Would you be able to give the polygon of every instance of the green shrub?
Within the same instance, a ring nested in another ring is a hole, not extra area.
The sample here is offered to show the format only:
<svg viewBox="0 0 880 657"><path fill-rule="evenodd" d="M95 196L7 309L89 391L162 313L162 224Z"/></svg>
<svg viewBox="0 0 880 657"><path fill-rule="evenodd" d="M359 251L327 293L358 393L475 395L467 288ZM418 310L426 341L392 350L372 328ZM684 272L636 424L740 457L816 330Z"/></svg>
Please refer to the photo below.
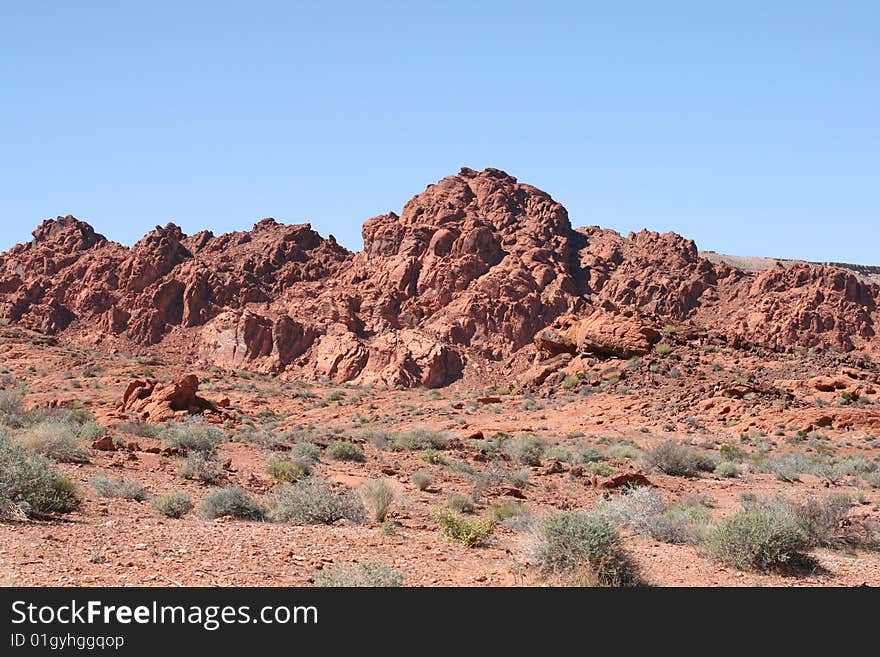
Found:
<svg viewBox="0 0 880 657"><path fill-rule="evenodd" d="M67 513L78 507L80 502L75 486L71 480L59 472L50 459L29 452L6 436L0 434L0 518L31 517L54 513Z"/></svg>
<svg viewBox="0 0 880 657"><path fill-rule="evenodd" d="M708 554L722 562L744 569L767 570L799 565L806 561L804 551L809 548L809 539L801 521L790 504L772 500L759 500L747 504L735 514L723 520L708 534L705 544Z"/></svg>
<svg viewBox="0 0 880 657"><path fill-rule="evenodd" d="M443 465L447 464L447 460L443 453L435 449L429 449L422 451L420 455L422 460L427 463L433 465Z"/></svg>
<svg viewBox="0 0 880 657"><path fill-rule="evenodd" d="M702 528L709 524L710 519L708 513L702 505L681 504L671 508L667 507L658 491L649 487L635 487L603 502L596 511L616 525L629 528L635 532L647 535L656 540L675 544L695 542L702 533Z"/></svg>
<svg viewBox="0 0 880 657"><path fill-rule="evenodd" d="M438 450L443 449L448 441L447 437L444 433L429 429L423 428L417 428L390 435L387 442L387 447L393 451L422 451L432 449Z"/></svg>
<svg viewBox="0 0 880 657"><path fill-rule="evenodd" d="M197 480L207 484L216 484L226 479L227 475L213 452L193 451L187 455L183 466L180 471L181 476L187 479Z"/></svg>
<svg viewBox="0 0 880 657"><path fill-rule="evenodd" d="M532 436L526 436L509 441L506 445L506 450L509 456L516 461L524 465L533 466L540 466L543 455L546 448L546 443L539 438Z"/></svg>
<svg viewBox="0 0 880 657"><path fill-rule="evenodd" d="M449 510L437 511L436 518L441 535L449 539L459 542L468 547L479 547L487 545L494 528L494 523L487 517L475 518L470 518Z"/></svg>
<svg viewBox="0 0 880 657"><path fill-rule="evenodd" d="M219 428L200 421L189 421L185 422L168 424L161 430L160 434L166 446L201 452L214 452L217 445L228 440L228 436Z"/></svg>
<svg viewBox="0 0 880 657"><path fill-rule="evenodd" d="M672 346L665 342L659 342L655 347L655 352L659 355L665 356L672 352Z"/></svg>
<svg viewBox="0 0 880 657"><path fill-rule="evenodd" d="M309 461L314 463L320 460L321 450L317 445L308 441L303 441L294 445L290 450L291 456Z"/></svg>
<svg viewBox="0 0 880 657"><path fill-rule="evenodd" d="M824 498L810 498L802 504L797 505L795 509L809 540L810 545L834 549L844 547L849 543L855 543L855 536L847 535L844 530L848 513L854 504L851 498L843 493L834 493Z"/></svg>
<svg viewBox="0 0 880 657"><path fill-rule="evenodd" d="M22 426L24 422L25 411L23 405L23 396L18 390L12 390L4 389L0 391L0 424L15 428Z"/></svg>
<svg viewBox="0 0 880 657"><path fill-rule="evenodd" d="M326 454L331 458L338 461L345 461L364 462L366 458L363 448L359 445L350 441L338 440L330 444L326 450Z"/></svg>
<svg viewBox="0 0 880 657"><path fill-rule="evenodd" d="M149 438L157 438L160 434L160 430L158 427L139 421L126 421L119 424L116 429L121 432L140 437Z"/></svg>
<svg viewBox="0 0 880 657"><path fill-rule="evenodd" d="M194 505L190 498L186 493L180 492L174 492L166 495L154 498L151 502L151 507L159 513L171 518L180 518L193 509Z"/></svg>
<svg viewBox="0 0 880 657"><path fill-rule="evenodd" d="M114 478L104 473L99 473L91 477L89 481L98 496L104 498L117 498L141 501L148 499L148 493L141 483L134 479L122 478Z"/></svg>
<svg viewBox="0 0 880 657"><path fill-rule="evenodd" d="M447 499L447 505L450 510L460 513L473 513L475 509L474 503L470 496L453 492Z"/></svg>
<svg viewBox="0 0 880 657"><path fill-rule="evenodd" d="M722 460L737 463L741 463L746 458L747 454L743 449L736 445L731 443L722 444L719 450Z"/></svg>
<svg viewBox="0 0 880 657"><path fill-rule="evenodd" d="M350 490L334 491L326 480L310 477L293 484L283 484L276 489L269 501L271 520L281 522L291 522L312 525L317 524L331 524L342 519L346 519L357 524L365 522L366 514L363 504L356 494Z"/></svg>
<svg viewBox="0 0 880 657"><path fill-rule="evenodd" d="M287 445L284 437L266 430L256 430L252 431L243 431L239 436L239 441L252 444L264 449L274 450L278 451L287 449Z"/></svg>
<svg viewBox="0 0 880 657"><path fill-rule="evenodd" d="M673 441L669 439L644 455L645 466L672 476L691 477L697 476L702 471L713 471L717 464L709 455Z"/></svg>
<svg viewBox="0 0 880 657"><path fill-rule="evenodd" d="M557 577L578 585L595 586L634 586L640 584L637 568L622 548L622 541L615 527L601 513L565 511L546 517L539 528L538 557L543 575Z"/></svg>
<svg viewBox="0 0 880 657"><path fill-rule="evenodd" d="M208 519L213 519L228 516L236 519L247 520L263 520L266 514L265 510L248 492L237 486L228 486L228 487L212 491L203 500L200 506L201 514Z"/></svg>
<svg viewBox="0 0 880 657"><path fill-rule="evenodd" d="M18 436L19 442L26 448L60 462L82 463L88 461L88 455L78 444L76 439L79 427L69 422L61 421L47 420L21 430Z"/></svg>
<svg viewBox="0 0 880 657"><path fill-rule="evenodd" d="M430 473L422 471L416 471L411 476L411 482L415 485L418 490L423 491L427 489L433 482L433 477Z"/></svg>
<svg viewBox="0 0 880 657"><path fill-rule="evenodd" d="M361 488L361 495L367 508L376 523L380 523L384 521L396 496L396 492L393 486L387 480L372 480L363 484Z"/></svg>
<svg viewBox="0 0 880 657"><path fill-rule="evenodd" d="M513 500L494 500L490 505L487 511L487 517L493 522L498 523L502 523L512 518L520 516L527 515L526 507L521 503Z"/></svg>
<svg viewBox="0 0 880 657"><path fill-rule="evenodd" d="M303 458L293 457L293 458L274 461L267 466L266 471L271 477L277 481L291 483L303 479L311 474L311 467L309 461Z"/></svg>
<svg viewBox="0 0 880 657"><path fill-rule="evenodd" d="M615 468L604 462L592 462L587 464L586 469L590 473L598 476L607 477L612 475L616 472Z"/></svg>
<svg viewBox="0 0 880 657"><path fill-rule="evenodd" d="M723 461L717 465L714 471L715 474L723 478L738 478L741 474L741 469L737 464L731 461Z"/></svg>
<svg viewBox="0 0 880 657"><path fill-rule="evenodd" d="M402 587L404 580L404 575L384 564L375 561L351 566L346 566L335 564L326 570L319 571L315 576L312 586L317 587Z"/></svg>

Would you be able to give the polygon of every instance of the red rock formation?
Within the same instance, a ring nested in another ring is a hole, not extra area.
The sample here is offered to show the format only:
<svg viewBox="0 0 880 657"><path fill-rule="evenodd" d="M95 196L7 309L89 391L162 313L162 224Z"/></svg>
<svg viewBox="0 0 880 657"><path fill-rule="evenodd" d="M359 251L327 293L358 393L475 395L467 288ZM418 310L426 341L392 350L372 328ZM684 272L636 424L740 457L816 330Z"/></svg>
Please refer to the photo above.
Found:
<svg viewBox="0 0 880 657"><path fill-rule="evenodd" d="M215 410L215 405L197 394L200 379L195 375L189 374L170 384L163 384L155 381L139 380L132 381L128 386L123 396L122 409L137 413L144 422L160 423L173 418L178 414L201 414L208 410Z"/></svg>
<svg viewBox="0 0 880 657"><path fill-rule="evenodd" d="M287 226L265 218L250 231L217 236L205 231L188 237L174 224L156 228L130 249L111 242L70 216L42 223L31 241L0 256L0 316L47 333L68 333L71 339L165 349L172 344L181 357L229 366L353 381L412 386L441 386L490 362L510 368L533 366L533 381L542 380L571 361L571 354L625 357L645 353L657 339L659 325L672 322L686 331L702 331L733 344L858 349L880 354L873 324L880 289L841 269L801 265L750 273L701 258L693 242L674 234L643 231L625 236L596 227L572 230L566 210L545 193L495 169L461 170L409 200L400 215L391 213L370 219L363 225L364 251L353 254L304 225Z"/></svg>

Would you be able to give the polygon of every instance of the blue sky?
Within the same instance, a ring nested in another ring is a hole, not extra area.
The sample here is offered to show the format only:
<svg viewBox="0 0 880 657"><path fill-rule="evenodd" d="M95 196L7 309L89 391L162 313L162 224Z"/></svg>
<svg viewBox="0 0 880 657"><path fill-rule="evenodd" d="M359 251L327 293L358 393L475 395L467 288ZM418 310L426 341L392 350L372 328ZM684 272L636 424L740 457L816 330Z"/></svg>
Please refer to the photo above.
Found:
<svg viewBox="0 0 880 657"><path fill-rule="evenodd" d="M266 215L288 223L306 222L357 250L364 218L400 208L411 196L458 168L495 166L547 191L567 207L574 226L598 224L625 232L645 228L679 231L705 248L738 254L880 263L880 13L877 2L456 2L32 2L3 0L0 11L0 249L26 239L41 219L72 213L111 238L129 244L157 224L175 221L187 231L245 229Z"/></svg>

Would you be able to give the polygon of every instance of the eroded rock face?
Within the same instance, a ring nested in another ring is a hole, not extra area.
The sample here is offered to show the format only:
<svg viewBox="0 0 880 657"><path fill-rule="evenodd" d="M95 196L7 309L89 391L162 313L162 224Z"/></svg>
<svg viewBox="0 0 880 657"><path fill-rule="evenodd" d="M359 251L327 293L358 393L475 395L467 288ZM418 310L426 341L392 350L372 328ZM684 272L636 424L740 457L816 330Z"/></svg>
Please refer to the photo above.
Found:
<svg viewBox="0 0 880 657"><path fill-rule="evenodd" d="M594 354L600 356L611 356L624 359L647 354L660 339L660 329L647 319L632 313L612 313L602 310L597 310L586 317L568 316L559 319L536 335L535 342L540 353L548 358L562 353L579 354Z"/></svg>
<svg viewBox="0 0 880 657"><path fill-rule="evenodd" d="M68 333L71 338L97 344L174 351L176 357L232 367L389 385L440 387L473 371L476 382L487 363L530 372L526 380L547 380L556 364L589 357L625 357L643 354L657 341L659 327L668 322L696 335L710 333L732 344L741 342L775 347L834 347L880 353L873 323L880 290L842 269L801 265L752 273L701 258L694 243L673 233L638 232L625 237L598 227L572 229L566 209L545 193L496 169L462 169L409 200L400 214L388 213L364 222L364 250L353 254L304 225L284 225L266 218L249 230L217 236L205 231L187 237L174 223L156 228L131 248L111 242L71 216L45 222L34 233L34 239L0 256L0 317L48 333Z"/></svg>

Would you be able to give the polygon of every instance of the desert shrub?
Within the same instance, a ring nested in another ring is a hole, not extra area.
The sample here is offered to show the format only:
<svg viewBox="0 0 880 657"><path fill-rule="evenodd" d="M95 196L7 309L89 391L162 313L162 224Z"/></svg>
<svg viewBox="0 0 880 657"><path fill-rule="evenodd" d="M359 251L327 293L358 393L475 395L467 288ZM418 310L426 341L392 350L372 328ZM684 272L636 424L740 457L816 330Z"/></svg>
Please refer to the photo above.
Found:
<svg viewBox="0 0 880 657"><path fill-rule="evenodd" d="M538 536L537 555L542 573L546 576L557 577L578 585L599 586L634 586L640 584L637 568L623 549L621 539L615 527L601 513L565 511L546 517L540 525Z"/></svg>
<svg viewBox="0 0 880 657"><path fill-rule="evenodd" d="M141 483L134 479L122 478L114 478L104 473L99 473L91 477L89 481L98 496L105 498L116 498L127 499L137 501L145 501L148 497L148 493Z"/></svg>
<svg viewBox="0 0 880 657"><path fill-rule="evenodd" d="M331 524L343 518L355 523L363 523L366 519L366 513L360 498L352 491L347 489L336 492L326 480L310 477L293 484L281 484L269 499L270 517L273 521L309 524Z"/></svg>
<svg viewBox="0 0 880 657"><path fill-rule="evenodd" d="M441 536L459 542L468 547L480 547L486 545L494 529L494 524L488 517L470 518L450 510L437 511L436 518Z"/></svg>
<svg viewBox="0 0 880 657"><path fill-rule="evenodd" d="M417 428L390 435L387 442L387 447L393 451L422 451L431 449L439 450L444 448L448 440L447 436L444 433L425 428Z"/></svg>
<svg viewBox="0 0 880 657"><path fill-rule="evenodd" d="M852 499L844 493L834 493L822 499L818 498L810 498L804 503L796 506L795 510L807 535L809 541L812 546L831 548L839 548L844 546L849 542L848 537L843 531L845 519L853 505Z"/></svg>
<svg viewBox="0 0 880 657"><path fill-rule="evenodd" d="M379 429L370 428L359 431L359 435L369 442L372 445L378 449L386 449L391 438L391 434L387 431Z"/></svg>
<svg viewBox="0 0 880 657"><path fill-rule="evenodd" d="M423 491L427 489L433 482L433 477L430 473L422 471L416 471L411 476L411 481L418 490Z"/></svg>
<svg viewBox="0 0 880 657"><path fill-rule="evenodd" d="M25 411L23 405L23 396L19 391L15 390L4 389L0 391L0 424L15 428L22 426L24 422Z"/></svg>
<svg viewBox="0 0 880 657"><path fill-rule="evenodd" d="M445 465L448 461L441 451L434 449L428 449L422 451L420 455L421 459L425 462L432 465Z"/></svg>
<svg viewBox="0 0 880 657"><path fill-rule="evenodd" d="M252 444L264 449L275 450L286 450L288 446L285 439L281 436L270 431L264 430L255 430L253 431L244 431L238 436L241 442Z"/></svg>
<svg viewBox="0 0 880 657"><path fill-rule="evenodd" d="M514 460L524 465L533 466L540 466L542 458L546 448L546 442L538 438L531 435L511 440L505 446L508 455Z"/></svg>
<svg viewBox="0 0 880 657"><path fill-rule="evenodd" d="M116 427L118 431L139 437L150 438L157 438L160 434L160 430L158 427L139 421L126 421L121 423Z"/></svg>
<svg viewBox="0 0 880 657"><path fill-rule="evenodd" d="M361 495L367 509L373 518L375 522L380 523L384 521L396 496L396 492L393 486L387 480L372 480L365 483L361 488Z"/></svg>
<svg viewBox="0 0 880 657"><path fill-rule="evenodd" d="M348 566L335 564L329 568L318 572L315 576L312 587L399 587L403 585L404 575L385 564L373 562Z"/></svg>
<svg viewBox="0 0 880 657"><path fill-rule="evenodd" d="M63 422L48 420L21 430L18 436L19 442L26 448L60 462L75 462L80 463L88 461L88 454L78 445L77 440L78 427L68 422Z"/></svg>
<svg viewBox="0 0 880 657"><path fill-rule="evenodd" d="M647 487L636 487L602 503L596 511L618 526L628 527L635 532L645 534L656 540L674 544L695 542L701 533L701 528L709 523L709 515L705 507L688 504L680 504L670 508L664 502L659 492L655 489Z"/></svg>
<svg viewBox="0 0 880 657"><path fill-rule="evenodd" d="M350 441L338 440L330 444L326 450L326 454L331 458L338 461L347 461L364 462L366 458L363 448L359 445Z"/></svg>
<svg viewBox="0 0 880 657"><path fill-rule="evenodd" d="M201 514L208 519L213 519L228 516L236 519L247 520L263 520L266 514L265 510L248 492L237 486L230 486L210 492L204 499L200 506Z"/></svg>
<svg viewBox="0 0 880 657"><path fill-rule="evenodd" d="M746 458L747 454L742 448L732 443L725 443L719 447L719 452L723 460L736 463L741 463Z"/></svg>
<svg viewBox="0 0 880 657"><path fill-rule="evenodd" d="M607 460L606 454L594 447L587 447L577 452L577 456L576 459L577 463L585 464L594 462L598 462Z"/></svg>
<svg viewBox="0 0 880 657"><path fill-rule="evenodd" d="M672 352L672 346L665 342L659 342L655 347L655 352L659 355L667 355Z"/></svg>
<svg viewBox="0 0 880 657"><path fill-rule="evenodd" d="M189 421L180 423L170 423L161 430L160 435L166 446L201 452L214 452L218 444L226 441L228 437L221 429L201 421Z"/></svg>
<svg viewBox="0 0 880 657"><path fill-rule="evenodd" d="M174 492L169 494L154 498L151 502L151 507L159 513L171 518L180 518L194 508L192 500L186 493L180 492Z"/></svg>
<svg viewBox="0 0 880 657"><path fill-rule="evenodd" d="M616 472L615 468L604 462L598 461L587 463L586 470L591 474L604 477L610 476Z"/></svg>
<svg viewBox="0 0 880 657"><path fill-rule="evenodd" d="M473 513L475 509L474 503L470 496L458 493L452 493L447 500L447 505L450 510L459 513Z"/></svg>
<svg viewBox="0 0 880 657"><path fill-rule="evenodd" d="M735 514L721 521L706 537L705 546L709 555L721 561L739 568L759 570L768 570L796 566L807 561L804 552L810 547L809 538L800 519L790 503L773 500L758 499L747 503Z"/></svg>
<svg viewBox="0 0 880 657"><path fill-rule="evenodd" d="M715 461L706 453L688 447L671 440L659 445L645 454L644 459L647 468L658 470L670 476L692 477L696 476L702 471L712 471L716 466Z"/></svg>
<svg viewBox="0 0 880 657"><path fill-rule="evenodd" d="M874 472L868 473L862 475L861 479L869 486L873 488L880 488L880 472Z"/></svg>
<svg viewBox="0 0 880 657"><path fill-rule="evenodd" d="M303 479L311 474L311 468L309 460L299 457L292 457L292 458L273 461L267 466L266 471L272 478L278 481L290 483Z"/></svg>
<svg viewBox="0 0 880 657"><path fill-rule="evenodd" d="M53 463L45 457L29 452L6 436L0 434L0 518L32 517L53 513L66 513L76 509L80 502L75 486L71 480L59 472Z"/></svg>
<svg viewBox="0 0 880 657"><path fill-rule="evenodd" d="M490 505L487 511L487 515L492 522L501 523L511 518L527 514L525 507L522 503L512 500L495 500Z"/></svg>
<svg viewBox="0 0 880 657"><path fill-rule="evenodd" d="M180 471L181 476L187 479L197 480L207 484L215 484L227 478L227 475L213 452L195 451L188 454Z"/></svg>
<svg viewBox="0 0 880 657"><path fill-rule="evenodd" d="M292 456L312 462L316 462L320 460L321 450L316 444L308 441L302 441L293 446L290 451Z"/></svg>
<svg viewBox="0 0 880 657"><path fill-rule="evenodd" d="M741 469L738 464L731 461L723 461L716 466L714 473L719 476L725 478L738 478L741 474Z"/></svg>

